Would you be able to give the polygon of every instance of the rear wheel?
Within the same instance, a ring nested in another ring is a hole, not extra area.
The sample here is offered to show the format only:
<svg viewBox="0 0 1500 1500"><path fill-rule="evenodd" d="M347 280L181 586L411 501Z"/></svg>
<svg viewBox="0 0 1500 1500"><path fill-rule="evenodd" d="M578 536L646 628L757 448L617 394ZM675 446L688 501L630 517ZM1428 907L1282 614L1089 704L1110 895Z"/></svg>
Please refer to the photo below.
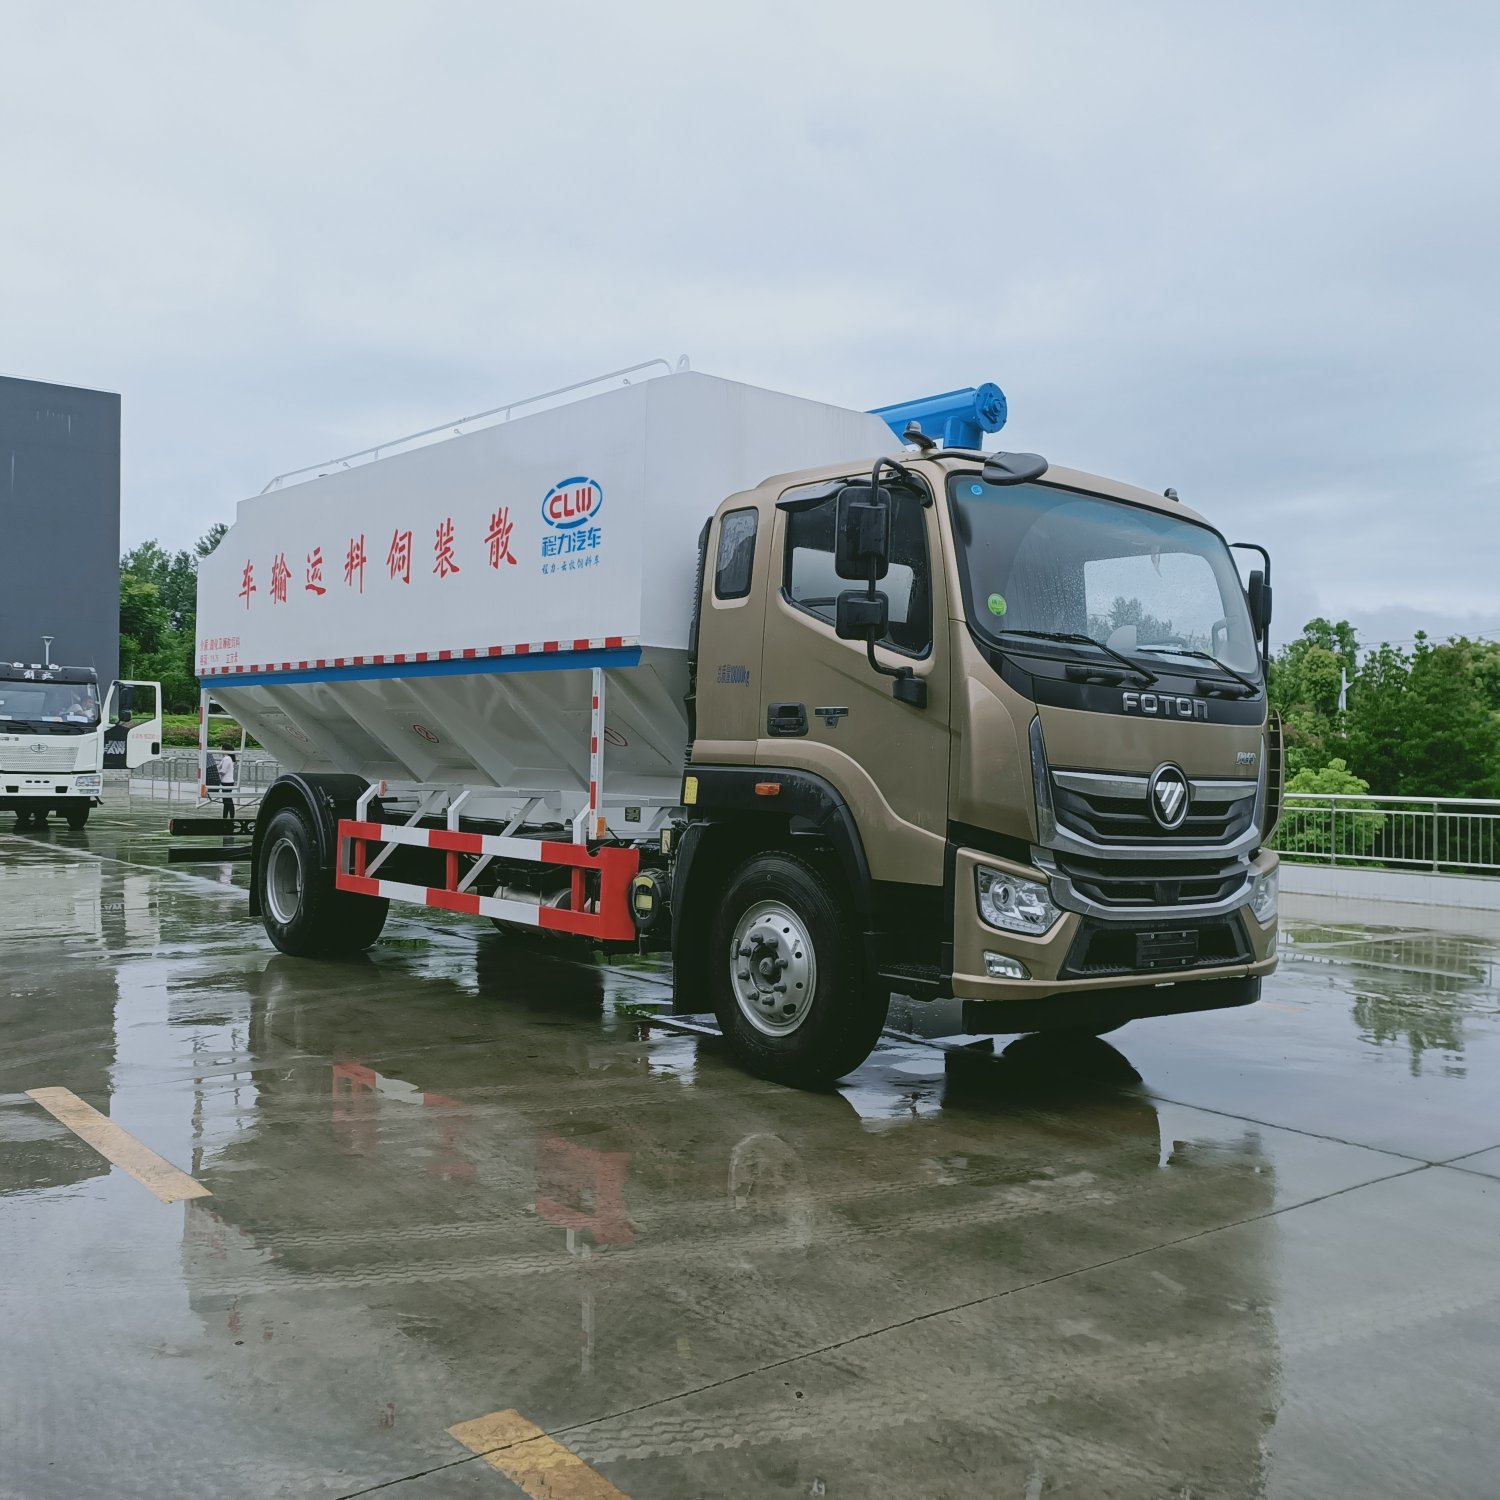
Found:
<svg viewBox="0 0 1500 1500"><path fill-rule="evenodd" d="M884 1024L889 998L870 978L860 955L856 929L833 885L813 867L791 854L773 853L750 859L733 875L714 923L709 949L710 992L721 1029L737 1056L750 1070L776 1081L804 1087L826 1084L859 1067L873 1048Z"/></svg>
<svg viewBox="0 0 1500 1500"><path fill-rule="evenodd" d="M332 872L323 865L312 830L299 810L287 807L274 815L267 830L257 874L263 925L278 950L299 957L336 957L362 951L378 940L388 914L389 900L338 891L334 886Z"/></svg>
<svg viewBox="0 0 1500 1500"><path fill-rule="evenodd" d="M88 821L90 813L90 804L84 803L77 806L70 806L66 809L64 814L68 827L75 831L83 829Z"/></svg>

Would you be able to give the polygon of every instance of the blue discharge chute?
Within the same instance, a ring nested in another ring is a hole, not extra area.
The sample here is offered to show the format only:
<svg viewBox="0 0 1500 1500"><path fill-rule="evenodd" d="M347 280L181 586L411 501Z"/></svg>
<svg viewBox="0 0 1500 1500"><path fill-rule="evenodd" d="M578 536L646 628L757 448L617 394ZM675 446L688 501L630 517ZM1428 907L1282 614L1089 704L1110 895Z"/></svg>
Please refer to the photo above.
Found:
<svg viewBox="0 0 1500 1500"><path fill-rule="evenodd" d="M997 432L1004 426L1007 415L1006 397L997 384L987 382L977 387L969 387L874 409L871 413L883 419L896 435L904 440L909 423L915 421L924 435L941 440L945 447L979 449L985 432Z"/></svg>

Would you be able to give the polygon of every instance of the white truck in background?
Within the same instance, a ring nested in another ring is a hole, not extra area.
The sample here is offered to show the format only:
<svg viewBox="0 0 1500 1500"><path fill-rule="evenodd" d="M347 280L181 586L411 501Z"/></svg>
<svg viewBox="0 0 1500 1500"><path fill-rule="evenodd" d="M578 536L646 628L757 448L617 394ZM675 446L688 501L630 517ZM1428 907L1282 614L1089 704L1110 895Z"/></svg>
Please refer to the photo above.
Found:
<svg viewBox="0 0 1500 1500"><path fill-rule="evenodd" d="M162 731L160 683L115 680L101 705L97 673L94 668L59 665L50 662L50 637L43 662L0 661L0 812L14 811L17 827L44 825L50 812L60 813L70 829L81 830L102 796L104 770L132 769L160 754Z"/></svg>

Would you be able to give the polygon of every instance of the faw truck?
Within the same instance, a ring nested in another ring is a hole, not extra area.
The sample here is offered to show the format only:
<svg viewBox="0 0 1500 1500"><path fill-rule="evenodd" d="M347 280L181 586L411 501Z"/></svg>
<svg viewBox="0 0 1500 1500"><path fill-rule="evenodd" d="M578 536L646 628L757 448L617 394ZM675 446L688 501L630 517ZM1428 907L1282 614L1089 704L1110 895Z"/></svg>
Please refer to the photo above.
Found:
<svg viewBox="0 0 1500 1500"><path fill-rule="evenodd" d="M50 637L45 638L44 662L0 661L0 811L14 811L17 827L44 825L50 812L61 814L70 829L81 830L102 796L104 770L133 768L160 754L162 732L159 683L114 681L101 705L97 672L94 668L59 665L50 661ZM136 718L137 698L150 698L144 717Z"/></svg>
<svg viewBox="0 0 1500 1500"><path fill-rule="evenodd" d="M378 939L391 901L486 918L518 938L572 940L606 951L670 951L678 1011L712 1010L742 1063L772 1079L813 1086L857 1068L880 1037L891 993L961 999L967 1031L1103 1033L1133 1018L1250 1004L1277 958L1277 856L1266 847L1282 800L1279 726L1267 707L1269 557L1243 579L1226 537L1176 498L981 445L1004 422L1004 398L993 384L863 413L669 367L670 372L402 450L351 455L241 501L233 527L199 572L199 673L204 691L274 753L285 772L263 798L253 834L250 904L281 951L320 959L359 952Z"/></svg>

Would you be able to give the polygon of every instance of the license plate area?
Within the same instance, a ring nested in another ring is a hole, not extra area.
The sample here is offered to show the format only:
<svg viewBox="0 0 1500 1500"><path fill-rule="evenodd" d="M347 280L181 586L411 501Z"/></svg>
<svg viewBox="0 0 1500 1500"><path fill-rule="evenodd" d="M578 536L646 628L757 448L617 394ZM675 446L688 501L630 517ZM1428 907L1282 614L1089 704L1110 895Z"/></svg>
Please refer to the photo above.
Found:
<svg viewBox="0 0 1500 1500"><path fill-rule="evenodd" d="M1147 970L1188 967L1197 962L1199 951L1199 935L1196 929L1142 931L1136 935L1136 963L1138 968Z"/></svg>

